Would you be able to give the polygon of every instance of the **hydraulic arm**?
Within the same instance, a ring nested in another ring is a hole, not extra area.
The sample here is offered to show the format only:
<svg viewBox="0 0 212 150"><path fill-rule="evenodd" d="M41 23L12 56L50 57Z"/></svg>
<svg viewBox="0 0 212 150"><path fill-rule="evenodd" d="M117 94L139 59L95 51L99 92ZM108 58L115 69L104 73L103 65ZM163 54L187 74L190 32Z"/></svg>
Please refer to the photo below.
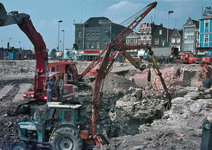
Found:
<svg viewBox="0 0 212 150"><path fill-rule="evenodd" d="M24 13L18 13L18 11L13 11L9 13L7 13L2 3L0 3L0 26L5 26L15 24L17 24L21 30L25 33L30 40L34 46L36 58L36 74L34 78L34 94L36 99L36 94L40 92L43 88L43 81L39 78L41 74L45 73L48 69L47 64L48 66L48 54L46 51L46 46L41 35L38 33L33 25L29 15Z"/></svg>
<svg viewBox="0 0 212 150"><path fill-rule="evenodd" d="M85 75L97 65L102 60L101 57L102 55L106 53L106 50L108 50L108 47L111 47L111 51L114 50L122 51L125 50L129 50L126 45L125 48L123 43L125 39L134 29L143 19L155 6L156 8L157 2L153 2L148 5L143 9L145 11L140 15L127 27L119 34L108 44L106 46L101 52L92 62L78 77L78 80L82 79ZM125 53L126 55L123 56L127 56L130 60L129 60L136 68L140 68L133 64L136 64L134 60L132 58L131 59L129 54L128 56L125 51Z"/></svg>
<svg viewBox="0 0 212 150"><path fill-rule="evenodd" d="M92 100L92 123L90 126L90 128L92 132L92 136L95 141L97 145L101 145L100 142L104 139L105 139L103 135L99 134L97 134L97 121L101 105L101 102L103 94L100 90L100 89L102 82L106 75L109 71L112 65L110 64L114 62L113 59L118 56L116 55L124 54L130 61L134 63L134 67L136 64L133 59L130 59L130 56L126 53L127 47L124 46L123 42L124 40L133 30L142 20L157 4L157 2L153 2L145 7L145 11L138 17L127 27L119 34L112 40L112 42L107 45L104 50L102 50L101 54L98 56L96 58L88 67L79 77L79 78L83 78L83 74L87 74L92 68L94 64L100 60L101 55L105 54L104 55L100 65L99 69L97 69L97 74L95 82ZM111 56L110 55L110 54L112 50L116 50L120 52L119 53L117 52ZM148 48L147 46L144 48Z"/></svg>

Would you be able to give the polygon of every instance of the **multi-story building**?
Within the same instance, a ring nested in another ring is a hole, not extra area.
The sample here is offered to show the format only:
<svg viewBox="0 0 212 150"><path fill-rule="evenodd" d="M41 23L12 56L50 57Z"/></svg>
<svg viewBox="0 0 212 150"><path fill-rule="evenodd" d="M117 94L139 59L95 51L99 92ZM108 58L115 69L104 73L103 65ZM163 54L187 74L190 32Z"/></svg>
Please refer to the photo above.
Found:
<svg viewBox="0 0 212 150"><path fill-rule="evenodd" d="M126 44L129 45L138 45L138 40L139 34L135 32L133 32L129 34L126 38ZM127 50L127 52L131 55L137 56L138 52L138 49L133 49L135 50Z"/></svg>
<svg viewBox="0 0 212 150"><path fill-rule="evenodd" d="M138 31L140 35L139 39L138 40L138 44L142 44L151 46L152 47L160 47L167 46L169 45L164 43L167 42L167 28L163 27L163 25L162 24L158 25L156 25L153 23L142 23ZM169 33L168 37L169 39L173 32L173 30L169 29Z"/></svg>
<svg viewBox="0 0 212 150"><path fill-rule="evenodd" d="M171 44L169 44L171 47L178 48L178 51L182 51L182 46L183 34L183 30L180 30L174 29L172 35L170 37L170 42L169 43Z"/></svg>
<svg viewBox="0 0 212 150"><path fill-rule="evenodd" d="M139 35L140 35L138 39L138 44L141 45L147 45L151 46L151 41L152 27L150 23L149 23L143 22L145 23L142 23L138 30Z"/></svg>
<svg viewBox="0 0 212 150"><path fill-rule="evenodd" d="M199 23L199 22L195 20L192 20L189 16L189 18L185 24L183 26L183 39L184 37L183 46L183 51L190 51L194 53L197 51L195 51L196 49L196 44L198 40Z"/></svg>
<svg viewBox="0 0 212 150"><path fill-rule="evenodd" d="M208 15L210 16L205 16L199 19L200 21L199 26L200 24L199 37L199 43L197 43L198 45L197 50L199 50L208 51L211 47L212 49L212 15Z"/></svg>
<svg viewBox="0 0 212 150"><path fill-rule="evenodd" d="M125 29L125 27L121 25L111 22L108 18L104 17L90 17L86 22L82 23L75 23L75 48L77 47L79 53L76 54L81 57L81 60L92 60L105 48L106 44L106 43L110 43L121 31Z"/></svg>

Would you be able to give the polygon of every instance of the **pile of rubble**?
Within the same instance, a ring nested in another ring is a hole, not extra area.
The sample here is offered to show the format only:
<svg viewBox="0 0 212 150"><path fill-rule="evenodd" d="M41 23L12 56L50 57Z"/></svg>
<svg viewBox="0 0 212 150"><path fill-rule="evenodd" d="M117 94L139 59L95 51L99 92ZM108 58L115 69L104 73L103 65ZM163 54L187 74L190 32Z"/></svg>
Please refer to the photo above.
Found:
<svg viewBox="0 0 212 150"><path fill-rule="evenodd" d="M200 67L184 67L180 68L177 66L173 67L165 67L161 71L171 95L172 101L172 106L170 110L166 110L167 101L166 96L155 72L152 68L151 73L152 77L151 82L152 88L144 88L148 85L147 78L149 69L144 70L143 72L132 75L130 74L131 77L123 76L111 73L105 78L103 89L104 93L101 108L98 120L98 124L97 128L99 133L103 133L110 141L110 145L103 147L107 149L129 149L134 150L139 149L196 149L199 147L201 140L202 122L206 118L212 121L212 115L210 114L212 107L212 89L205 90L200 87L201 83L199 80ZM27 115L9 116L6 113L8 105L17 93L21 83L32 83L33 79L25 80L16 79L8 81L5 80L0 86L0 89L9 84L14 84L13 92L9 93L0 100L1 104L0 113L0 145L3 145L5 134L11 134L18 135L16 123L22 120L27 121L31 118ZM74 99L82 103L82 127L91 124L91 115L92 117L91 103L93 90L82 91L77 91ZM129 73L125 73L125 75L129 75ZM94 81L91 85L94 85Z"/></svg>
<svg viewBox="0 0 212 150"><path fill-rule="evenodd" d="M201 81L199 80L201 73L201 69L200 67L192 68L186 68L184 67L180 68L176 66L172 66L174 67L165 68L160 71L162 74L162 76L166 84L167 88L172 89L177 89L181 87L191 86L194 87L198 87L200 84L201 86ZM149 69L145 69L142 73L136 75L130 78L130 80L133 80L137 86L144 87L148 85L148 81L147 80ZM151 73L151 81L150 81L152 85L154 90L161 89L163 89L162 85L155 69L150 69Z"/></svg>

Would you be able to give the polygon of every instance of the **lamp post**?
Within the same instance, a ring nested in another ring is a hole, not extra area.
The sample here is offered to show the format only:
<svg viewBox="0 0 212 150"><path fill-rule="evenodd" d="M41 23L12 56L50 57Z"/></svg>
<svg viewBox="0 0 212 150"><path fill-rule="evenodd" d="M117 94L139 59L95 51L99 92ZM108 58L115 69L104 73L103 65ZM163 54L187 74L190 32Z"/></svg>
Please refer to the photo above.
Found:
<svg viewBox="0 0 212 150"><path fill-rule="evenodd" d="M169 16L172 12L173 14L173 11L168 11L168 20L167 25L168 23L167 28L167 45L168 43L169 39L168 41L168 36L169 24Z"/></svg>
<svg viewBox="0 0 212 150"><path fill-rule="evenodd" d="M9 38L9 44L8 48L10 49L10 39L11 39L13 38Z"/></svg>
<svg viewBox="0 0 212 150"><path fill-rule="evenodd" d="M59 38L60 34L60 23L64 21L60 20L58 22L58 51L59 49L59 44L60 36Z"/></svg>
<svg viewBox="0 0 212 150"><path fill-rule="evenodd" d="M19 41L20 45L20 49L21 47L21 41Z"/></svg>
<svg viewBox="0 0 212 150"><path fill-rule="evenodd" d="M63 31L63 52L64 50L64 44L65 34L65 30L61 30L62 33Z"/></svg>

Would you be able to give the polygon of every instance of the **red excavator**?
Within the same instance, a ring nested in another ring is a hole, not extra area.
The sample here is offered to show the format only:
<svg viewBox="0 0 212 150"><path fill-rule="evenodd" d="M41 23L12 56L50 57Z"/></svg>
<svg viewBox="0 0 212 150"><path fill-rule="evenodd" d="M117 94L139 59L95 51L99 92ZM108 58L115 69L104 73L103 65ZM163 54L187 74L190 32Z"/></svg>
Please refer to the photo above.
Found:
<svg viewBox="0 0 212 150"><path fill-rule="evenodd" d="M143 9L143 13L138 16L134 21L112 40L91 63L82 73L83 74L78 74L77 68L73 63L69 62L62 62L48 63L48 55L46 51L46 47L42 37L35 29L30 19L29 15L25 14L21 14L17 12L11 12L7 15L6 11L3 5L0 2L0 26L3 26L13 24L18 24L19 28L25 33L33 44L35 49L36 59L36 74L34 77L34 88L32 92L25 92L24 98L40 100L46 101L46 91L44 86L44 82L47 78L52 77L55 81L62 77L64 81L64 88L63 97L68 98L74 95L73 92L73 85L68 83L66 70L69 66L73 76L73 81L79 81L92 69L99 64L99 69L95 70L97 71L93 93L92 102L92 124L88 126L88 130L84 130L80 132L81 137L86 144L95 144L101 147L101 142L106 140L105 136L97 133L97 121L101 105L101 102L103 94L100 90L103 80L108 73L109 73L114 62L117 57L122 54L137 68L142 70L139 66L133 59L126 51L127 50L141 48L147 48L151 51L150 46L140 45L131 46L123 44L125 39L135 28L143 19L157 4L157 2L153 2L148 5ZM56 101L58 100L55 95L52 99Z"/></svg>
<svg viewBox="0 0 212 150"><path fill-rule="evenodd" d="M36 72L34 77L33 90L34 91L26 92L23 95L24 99L41 100L47 101L47 90L44 85L46 80L49 78L52 78L56 84L60 77L64 80L63 95L63 99L67 99L74 96L73 84L78 84L78 82L82 80L83 77L102 61L103 56L106 52L109 46L111 49L111 51L115 51L109 58L108 62L114 61L116 57L122 54L137 68L139 68L139 66L131 57L125 50L140 48L148 48L148 46L139 45L133 46L124 45L123 42L127 35L133 30L131 26L133 25L135 26L145 17L148 12L144 12L138 19L132 22L130 26L126 28L109 44L101 52L90 64L80 75L74 63L68 62L60 62L48 63L48 54L46 51L46 46L41 35L38 33L33 25L29 15L22 13L18 13L18 11L13 11L7 14L3 4L0 3L0 26L4 26L13 24L17 24L21 30L25 33L30 40L34 46L36 58ZM55 86L52 101L60 101L58 95L57 86ZM74 79L71 81L68 80L68 75L67 70L69 67ZM117 52L121 50L121 52Z"/></svg>

